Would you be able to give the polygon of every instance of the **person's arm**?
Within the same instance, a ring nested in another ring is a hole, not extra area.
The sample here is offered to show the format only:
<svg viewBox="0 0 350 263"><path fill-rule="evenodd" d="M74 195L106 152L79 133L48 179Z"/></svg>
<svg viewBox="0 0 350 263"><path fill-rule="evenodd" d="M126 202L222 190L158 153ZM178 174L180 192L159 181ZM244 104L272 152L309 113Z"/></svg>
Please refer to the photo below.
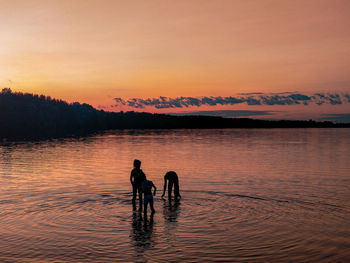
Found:
<svg viewBox="0 0 350 263"><path fill-rule="evenodd" d="M166 189L167 180L165 176L164 178L164 182L163 193L161 197L164 197Z"/></svg>
<svg viewBox="0 0 350 263"><path fill-rule="evenodd" d="M140 169L141 181L144 181L146 178L146 176L144 172Z"/></svg>
<svg viewBox="0 0 350 263"><path fill-rule="evenodd" d="M134 178L133 174L131 171L130 177L130 181L133 186L134 182L134 180L133 182Z"/></svg>
<svg viewBox="0 0 350 263"><path fill-rule="evenodd" d="M154 189L153 196L157 195L156 194L156 190L157 190L156 186L152 183L152 185Z"/></svg>

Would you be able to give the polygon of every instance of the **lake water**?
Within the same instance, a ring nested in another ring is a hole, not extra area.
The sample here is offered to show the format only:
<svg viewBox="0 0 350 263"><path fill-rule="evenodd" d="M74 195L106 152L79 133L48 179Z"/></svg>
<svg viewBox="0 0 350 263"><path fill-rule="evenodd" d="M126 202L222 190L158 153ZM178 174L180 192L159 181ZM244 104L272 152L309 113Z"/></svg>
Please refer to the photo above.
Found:
<svg viewBox="0 0 350 263"><path fill-rule="evenodd" d="M0 146L0 262L212 262L350 262L350 129L227 129L223 130L180 130L116 131L85 138L3 145ZM142 160L142 169L158 188L155 203L156 212L153 217L133 210L131 199L131 190L129 178L134 158ZM164 173L172 169L178 173L182 198L179 203L161 199Z"/></svg>

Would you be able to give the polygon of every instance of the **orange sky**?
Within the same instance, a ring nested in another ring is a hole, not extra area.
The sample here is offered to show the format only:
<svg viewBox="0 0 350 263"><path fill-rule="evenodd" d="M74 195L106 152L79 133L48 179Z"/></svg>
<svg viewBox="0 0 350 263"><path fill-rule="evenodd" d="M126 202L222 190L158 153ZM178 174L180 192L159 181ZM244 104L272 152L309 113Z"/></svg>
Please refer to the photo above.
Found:
<svg viewBox="0 0 350 263"><path fill-rule="evenodd" d="M73 0L47 1L13 0L0 2L0 87L9 87L16 91L39 93L66 100L90 103L94 106L113 104L113 97L129 98L134 97L142 98L164 96L229 96L242 92L283 92L287 91L310 92L350 92L350 0L296 0L292 1L274 0L225 1L183 0L176 1L156 0L139 1ZM350 111L345 108L337 111Z"/></svg>

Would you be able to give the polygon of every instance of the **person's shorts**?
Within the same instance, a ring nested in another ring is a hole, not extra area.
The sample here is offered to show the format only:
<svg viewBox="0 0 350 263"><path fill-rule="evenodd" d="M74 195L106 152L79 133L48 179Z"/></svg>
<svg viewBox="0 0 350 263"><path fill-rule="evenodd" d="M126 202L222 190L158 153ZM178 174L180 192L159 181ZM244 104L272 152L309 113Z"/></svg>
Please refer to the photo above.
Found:
<svg viewBox="0 0 350 263"><path fill-rule="evenodd" d="M149 201L153 201L153 195L151 194L147 194L149 195L145 195L144 198L144 202L146 205Z"/></svg>

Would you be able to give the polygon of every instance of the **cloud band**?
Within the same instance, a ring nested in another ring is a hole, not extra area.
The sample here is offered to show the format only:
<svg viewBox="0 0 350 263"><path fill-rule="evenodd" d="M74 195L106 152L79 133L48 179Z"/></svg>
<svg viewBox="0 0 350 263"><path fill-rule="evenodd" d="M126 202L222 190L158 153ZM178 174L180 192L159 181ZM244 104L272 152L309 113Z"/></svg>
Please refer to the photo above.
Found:
<svg viewBox="0 0 350 263"><path fill-rule="evenodd" d="M248 94L240 94L239 96L217 97L182 97L172 98L168 97L150 98L145 99L139 98L132 98L125 100L121 98L114 98L117 106L127 106L133 108L138 108L153 107L158 109L175 108L185 108L194 106L198 107L204 105L214 106L219 105L232 105L244 103L251 105L297 105L299 104L304 105L315 104L320 105L325 104L338 105L350 102L350 94L346 93L317 93L312 95L308 95L297 93L283 93L275 94L252 93Z"/></svg>

